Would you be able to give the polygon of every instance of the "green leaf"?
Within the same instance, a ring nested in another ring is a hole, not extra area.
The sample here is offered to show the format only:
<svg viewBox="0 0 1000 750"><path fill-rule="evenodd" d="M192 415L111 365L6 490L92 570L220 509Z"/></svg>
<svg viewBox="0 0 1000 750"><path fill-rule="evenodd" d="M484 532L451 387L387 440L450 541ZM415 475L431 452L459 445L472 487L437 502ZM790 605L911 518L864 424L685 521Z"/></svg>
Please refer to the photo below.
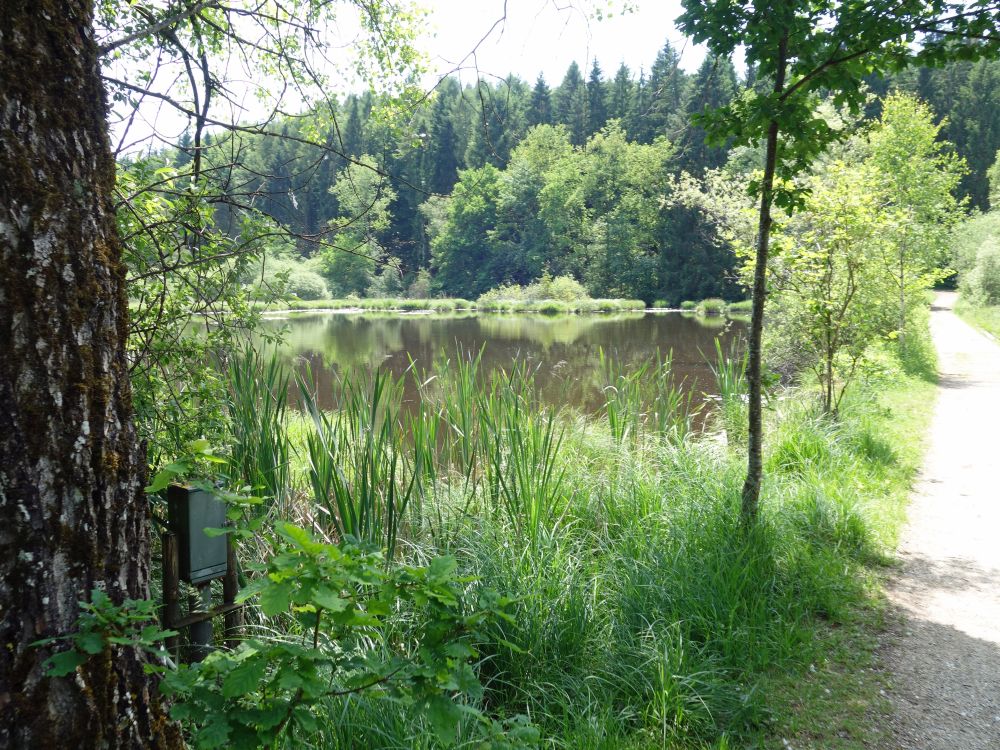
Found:
<svg viewBox="0 0 1000 750"><path fill-rule="evenodd" d="M154 494L161 491L167 487L177 474L168 471L165 469L158 472L154 477L150 484L143 489L148 494Z"/></svg>
<svg viewBox="0 0 1000 750"><path fill-rule="evenodd" d="M292 591L290 586L285 583L277 583L270 581L268 586L261 591L260 604L265 615L269 616L273 616L286 611L290 604Z"/></svg>
<svg viewBox="0 0 1000 750"><path fill-rule="evenodd" d="M62 677L75 672L75 669L87 661L87 655L73 650L56 653L45 661L45 666L47 671L46 674L51 677Z"/></svg>
<svg viewBox="0 0 1000 750"><path fill-rule="evenodd" d="M325 586L317 586L312 595L312 601L319 606L332 612L340 612L345 610L350 604L349 600L340 597L336 592Z"/></svg>
<svg viewBox="0 0 1000 750"><path fill-rule="evenodd" d="M228 699L248 695L255 692L264 676L266 669L266 663L262 658L246 659L227 675L223 682L222 691L223 696Z"/></svg>
<svg viewBox="0 0 1000 750"><path fill-rule="evenodd" d="M211 450L211 445L210 441L204 438L198 439L189 442L186 447L192 454L205 454Z"/></svg>
<svg viewBox="0 0 1000 750"><path fill-rule="evenodd" d="M224 715L215 714L210 720L195 736L195 740L196 746L200 749L210 750L227 746L229 737L230 729L228 722Z"/></svg>
<svg viewBox="0 0 1000 750"><path fill-rule="evenodd" d="M434 558L428 566L428 575L431 580L444 580L450 578L453 573L457 570L458 564L455 557L450 555Z"/></svg>
<svg viewBox="0 0 1000 750"><path fill-rule="evenodd" d="M104 650L105 644L104 639L100 633L96 632L82 632L74 638L76 647L87 654L97 654Z"/></svg>
<svg viewBox="0 0 1000 750"><path fill-rule="evenodd" d="M428 699L426 705L426 716L439 740L446 744L454 743L457 732L457 725L461 718L461 711L458 706L446 697L435 695Z"/></svg>

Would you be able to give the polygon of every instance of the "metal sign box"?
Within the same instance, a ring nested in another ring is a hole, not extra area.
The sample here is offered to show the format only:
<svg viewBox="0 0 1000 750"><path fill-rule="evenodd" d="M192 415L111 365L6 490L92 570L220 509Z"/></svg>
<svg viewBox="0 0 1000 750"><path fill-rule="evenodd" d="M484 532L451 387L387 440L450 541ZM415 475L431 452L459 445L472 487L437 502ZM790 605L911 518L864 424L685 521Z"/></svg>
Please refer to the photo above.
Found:
<svg viewBox="0 0 1000 750"><path fill-rule="evenodd" d="M227 568L227 536L210 537L204 533L204 528L220 528L226 525L226 505L212 494L200 489L178 486L169 486L167 495L169 524L178 541L179 579L195 584L224 576Z"/></svg>

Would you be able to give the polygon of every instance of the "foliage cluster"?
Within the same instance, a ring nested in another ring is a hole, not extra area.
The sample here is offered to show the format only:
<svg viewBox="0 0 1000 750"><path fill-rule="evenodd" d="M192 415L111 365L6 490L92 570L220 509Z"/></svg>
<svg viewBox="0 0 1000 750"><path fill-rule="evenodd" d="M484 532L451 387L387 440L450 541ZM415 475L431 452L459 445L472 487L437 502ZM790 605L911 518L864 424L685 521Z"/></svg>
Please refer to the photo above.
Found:
<svg viewBox="0 0 1000 750"><path fill-rule="evenodd" d="M833 154L799 182L804 191L801 210L775 233L775 251L770 264L770 280L776 296L769 317L768 344L771 367L785 374L803 369L812 369L820 385L824 410L835 412L846 388L856 376L873 341L895 339L903 346L921 347L921 320L912 320L925 306L925 291L943 277L949 234L962 213L954 194L964 170L962 164L938 138L941 128L927 106L906 95L890 95L884 100L881 118L860 136Z"/></svg>
<svg viewBox="0 0 1000 750"><path fill-rule="evenodd" d="M494 287L498 279L522 285L540 277L547 268L558 277L569 275L581 279L589 294L599 297L637 297L649 302L659 298L679 302L683 297L734 294L726 275L733 262L730 250L715 227L707 202L691 178L675 178L671 165L672 146L663 138L646 145L628 141L620 123L614 120L580 146L574 146L565 128L542 125L533 128L513 151L505 171L491 165L461 172L451 196L431 202L424 211L432 213L430 242L436 281L445 293L482 294Z"/></svg>
<svg viewBox="0 0 1000 750"><path fill-rule="evenodd" d="M313 480L318 469L339 478L356 508L381 521L364 534L384 549L390 525L396 530L395 554L374 565L391 581L421 559L447 558L450 574L472 577L462 585L462 600L475 604L490 589L509 595L503 614L478 621L476 672L484 690L480 701L454 704L484 711L492 718L529 714L546 739L570 746L656 746L751 742L766 732L772 678L820 660L813 620L840 622L863 596L864 567L878 559L899 517L884 518L886 493L900 503L912 468L878 438L887 415L864 397L844 404L839 422L827 421L796 398L778 403L767 462L773 476L766 498L767 521L748 534L739 529L739 449L714 450L697 438L691 402L678 401L668 356L633 372L605 359L605 404L593 418L543 408L527 368L486 376L476 356L461 354L426 371L415 367L407 376L422 396L415 408L402 408L403 385L379 375L354 374L334 385L334 430L317 424L313 415L298 426L289 415L291 512L313 532L276 544L277 559L255 585L281 594L265 604L276 618L289 603L307 605L280 626L305 642L314 631L319 607L294 597L319 590L305 546L323 556L341 521L353 515ZM318 721L314 742L327 747L437 746L421 713L374 695L339 702L336 722ZM385 635L370 643L363 659L388 660L383 641L399 646L420 642L406 601L382 615ZM741 366L720 352L722 388L739 405ZM344 436L329 448L329 469L319 469L311 442L323 433ZM474 730L501 731L471 715L457 720L446 721L464 739ZM275 680L288 656L283 650L260 674L246 695ZM398 462L374 492L363 455L386 468ZM215 656L220 669L237 671L244 648ZM264 373L240 386L271 393L273 380ZM872 385L906 381L893 370ZM329 711L306 699L301 714ZM234 722L265 706L254 701ZM289 648L284 637L261 650ZM336 595L355 603L353 586ZM288 701L295 690L267 692ZM409 492L406 505L393 501Z"/></svg>
<svg viewBox="0 0 1000 750"><path fill-rule="evenodd" d="M470 664L485 625L492 617L505 617L509 602L484 590L470 603L452 557L437 557L424 567L401 565L387 567L379 551L348 538L338 544L318 542L304 529L285 523L276 525L275 553L255 582L240 593L242 602L259 596L261 614L272 619L285 617L283 638L248 638L234 651L215 650L204 661L165 672L162 691L175 700L170 715L188 727L196 748L296 746L302 742L314 742L336 727L325 726L352 695L363 693L366 700L384 700L426 722L427 735L447 745L455 744L461 724L471 724L462 734L501 740L491 747L515 747L536 733L519 719L511 727L491 722L469 702L479 700L483 690ZM386 626L389 617L396 622L395 630Z"/></svg>

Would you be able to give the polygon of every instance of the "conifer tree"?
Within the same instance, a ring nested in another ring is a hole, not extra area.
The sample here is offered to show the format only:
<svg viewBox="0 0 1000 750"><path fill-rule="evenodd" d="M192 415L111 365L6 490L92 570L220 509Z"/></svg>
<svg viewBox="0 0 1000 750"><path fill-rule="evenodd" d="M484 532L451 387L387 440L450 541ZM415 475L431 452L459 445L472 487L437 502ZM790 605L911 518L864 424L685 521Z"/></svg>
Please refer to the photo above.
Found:
<svg viewBox="0 0 1000 750"><path fill-rule="evenodd" d="M588 136L600 130L605 124L608 118L606 86L603 80L603 74L598 62L595 57L587 85L587 132Z"/></svg>
<svg viewBox="0 0 1000 750"><path fill-rule="evenodd" d="M728 144L710 146L706 139L706 132L702 126L692 121L692 116L727 105L736 95L738 84L735 68L729 58L723 57L707 56L694 77L684 108L684 120L687 124L677 143L677 167L698 176L708 169L724 166L728 152Z"/></svg>
<svg viewBox="0 0 1000 750"><path fill-rule="evenodd" d="M683 107L687 92L687 76L680 67L680 56L668 40L657 56L652 67L649 84L649 102L640 139L643 142L651 142L656 136L665 135L672 138L683 127Z"/></svg>
<svg viewBox="0 0 1000 750"><path fill-rule="evenodd" d="M566 125L571 141L574 145L582 145L586 141L587 131L587 95L586 86L578 64L574 61L570 65L561 84L553 96L553 110L555 123Z"/></svg>
<svg viewBox="0 0 1000 750"><path fill-rule="evenodd" d="M631 110L634 87L629 68L622 62L611 84L608 99L608 119L617 119L626 124Z"/></svg>
<svg viewBox="0 0 1000 750"><path fill-rule="evenodd" d="M529 106L526 116L528 128L543 124L552 124L553 120L551 93L543 75L539 74L532 92Z"/></svg>

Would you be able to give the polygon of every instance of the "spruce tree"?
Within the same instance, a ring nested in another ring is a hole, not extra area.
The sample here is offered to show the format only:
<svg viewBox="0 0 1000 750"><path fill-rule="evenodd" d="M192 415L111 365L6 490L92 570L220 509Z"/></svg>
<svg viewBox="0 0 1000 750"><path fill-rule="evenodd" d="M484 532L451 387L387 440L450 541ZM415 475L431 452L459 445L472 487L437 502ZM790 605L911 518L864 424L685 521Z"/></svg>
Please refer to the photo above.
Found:
<svg viewBox="0 0 1000 750"><path fill-rule="evenodd" d="M629 116L632 104L634 85L632 81L629 69L623 62L620 66L611 84L608 100L608 119L618 119L624 124Z"/></svg>
<svg viewBox="0 0 1000 750"><path fill-rule="evenodd" d="M699 176L706 170L720 167L725 163L728 152L728 144L712 146L707 143L704 128L692 122L693 115L727 105L736 95L738 84L735 68L729 58L723 57L707 56L695 76L685 104L684 113L685 128L677 143L676 163L679 168Z"/></svg>
<svg viewBox="0 0 1000 750"><path fill-rule="evenodd" d="M640 139L644 142L651 142L656 136L665 135L671 138L683 128L683 107L686 96L688 83L686 74L679 67L680 57L668 40L657 56L652 67L649 85L650 97L644 130Z"/></svg>
<svg viewBox="0 0 1000 750"><path fill-rule="evenodd" d="M429 129L425 146L422 151L423 161L423 177L426 183L424 187L432 193L445 194L450 192L458 178L459 161L457 150L457 140L451 112L451 99L442 91L434 101Z"/></svg>
<svg viewBox="0 0 1000 750"><path fill-rule="evenodd" d="M587 127L588 135L592 134L603 128L608 118L606 86L603 80L603 74L598 62L595 57L587 85Z"/></svg>
<svg viewBox="0 0 1000 750"><path fill-rule="evenodd" d="M551 93L543 75L539 74L532 92L529 106L526 115L526 119L528 127L544 124L552 124L553 120Z"/></svg>
<svg viewBox="0 0 1000 750"><path fill-rule="evenodd" d="M570 65L561 84L553 96L553 109L555 122L566 125L571 141L575 145L583 145L587 136L587 95L586 86L578 64L574 61Z"/></svg>

